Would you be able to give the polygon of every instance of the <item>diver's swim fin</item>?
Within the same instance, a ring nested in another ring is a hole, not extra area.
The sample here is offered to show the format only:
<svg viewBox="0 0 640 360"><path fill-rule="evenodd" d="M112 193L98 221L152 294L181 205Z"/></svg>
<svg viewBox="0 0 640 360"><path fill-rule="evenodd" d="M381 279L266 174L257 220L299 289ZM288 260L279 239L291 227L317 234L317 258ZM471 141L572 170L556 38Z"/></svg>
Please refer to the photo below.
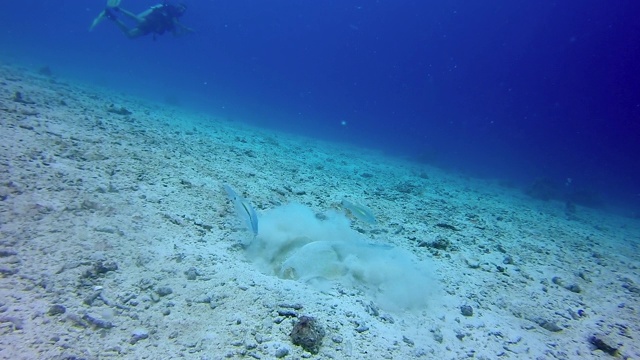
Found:
<svg viewBox="0 0 640 360"><path fill-rule="evenodd" d="M89 29L89 31L91 31L106 18L107 18L107 14L105 10L104 10L99 13L99 14L93 21Z"/></svg>
<svg viewBox="0 0 640 360"><path fill-rule="evenodd" d="M121 1L122 0L108 0L107 3L107 7L109 8L118 7L120 5Z"/></svg>

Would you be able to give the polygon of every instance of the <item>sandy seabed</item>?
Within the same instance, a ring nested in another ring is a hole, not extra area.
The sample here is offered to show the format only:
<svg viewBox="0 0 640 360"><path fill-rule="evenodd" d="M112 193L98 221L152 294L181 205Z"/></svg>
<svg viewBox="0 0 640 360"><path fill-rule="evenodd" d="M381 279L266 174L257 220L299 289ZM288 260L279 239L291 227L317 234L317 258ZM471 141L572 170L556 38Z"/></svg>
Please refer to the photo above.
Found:
<svg viewBox="0 0 640 360"><path fill-rule="evenodd" d="M640 358L640 248L639 221L580 207L569 217L562 203L536 201L496 182L475 180L366 150L260 129L94 87L74 84L9 64L1 64L0 79L0 357L4 359L221 359L225 358L410 359L498 359ZM221 185L227 183L252 202L259 215L288 202L302 203L319 214L338 207L344 197L367 205L378 219L374 226L354 219L351 226L373 244L394 245L432 264L434 283L409 285L407 293L433 286L426 308L384 310L361 290L337 285L323 291L309 284L265 274L246 258L242 244L246 236ZM291 331L302 316L314 317L325 335L313 353L292 342Z"/></svg>

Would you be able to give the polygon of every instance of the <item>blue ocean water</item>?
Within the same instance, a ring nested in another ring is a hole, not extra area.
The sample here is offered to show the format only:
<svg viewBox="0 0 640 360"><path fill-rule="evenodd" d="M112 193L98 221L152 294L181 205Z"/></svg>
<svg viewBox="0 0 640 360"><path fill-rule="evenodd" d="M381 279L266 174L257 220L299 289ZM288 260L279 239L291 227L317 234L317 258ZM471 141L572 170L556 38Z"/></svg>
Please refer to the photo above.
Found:
<svg viewBox="0 0 640 360"><path fill-rule="evenodd" d="M0 13L0 47L4 54L29 67L49 66L56 75L115 89L134 95L208 111L228 119L380 149L390 154L432 164L472 176L491 178L523 187L543 178L567 191L585 190L611 207L622 207L628 215L640 214L640 47L639 2L631 0L545 1L434 1L392 0L370 1L303 1L191 0L182 22L195 29L197 33L176 39L169 35L128 40L108 20L89 33L90 22L104 6L104 1L7 1ZM123 0L122 7L139 13L157 2Z"/></svg>

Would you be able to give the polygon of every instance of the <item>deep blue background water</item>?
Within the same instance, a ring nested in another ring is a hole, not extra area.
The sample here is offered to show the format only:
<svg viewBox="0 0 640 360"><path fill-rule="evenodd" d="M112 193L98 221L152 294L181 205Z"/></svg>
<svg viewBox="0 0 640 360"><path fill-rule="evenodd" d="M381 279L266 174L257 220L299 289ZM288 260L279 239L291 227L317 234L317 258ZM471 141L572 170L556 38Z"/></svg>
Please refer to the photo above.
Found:
<svg viewBox="0 0 640 360"><path fill-rule="evenodd" d="M0 16L0 47L3 53L30 67L49 65L56 74L163 101L170 100L232 119L377 148L396 155L431 163L470 175L501 179L523 185L543 176L563 185L571 177L571 187L595 190L610 203L640 209L640 5L634 0L531 1L517 0L456 1L394 0L369 1L235 0L191 0L182 22L196 29L198 33L182 38L163 37L128 40L108 21L90 33L87 26L104 5L103 0L70 1L22 0L4 4ZM137 13L155 1L124 0L122 6Z"/></svg>

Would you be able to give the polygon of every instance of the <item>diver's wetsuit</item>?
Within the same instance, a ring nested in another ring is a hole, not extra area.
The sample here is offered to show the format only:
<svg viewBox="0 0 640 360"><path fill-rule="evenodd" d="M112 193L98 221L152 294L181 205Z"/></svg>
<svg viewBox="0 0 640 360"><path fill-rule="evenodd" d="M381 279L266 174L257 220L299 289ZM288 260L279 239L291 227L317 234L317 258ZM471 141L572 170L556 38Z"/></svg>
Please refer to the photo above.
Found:
<svg viewBox="0 0 640 360"><path fill-rule="evenodd" d="M164 4L154 9L149 15L145 17L144 21L138 25L138 28L144 35L152 33L160 35L167 31L175 31L175 26L174 21L175 17L174 12L174 8L172 5Z"/></svg>

